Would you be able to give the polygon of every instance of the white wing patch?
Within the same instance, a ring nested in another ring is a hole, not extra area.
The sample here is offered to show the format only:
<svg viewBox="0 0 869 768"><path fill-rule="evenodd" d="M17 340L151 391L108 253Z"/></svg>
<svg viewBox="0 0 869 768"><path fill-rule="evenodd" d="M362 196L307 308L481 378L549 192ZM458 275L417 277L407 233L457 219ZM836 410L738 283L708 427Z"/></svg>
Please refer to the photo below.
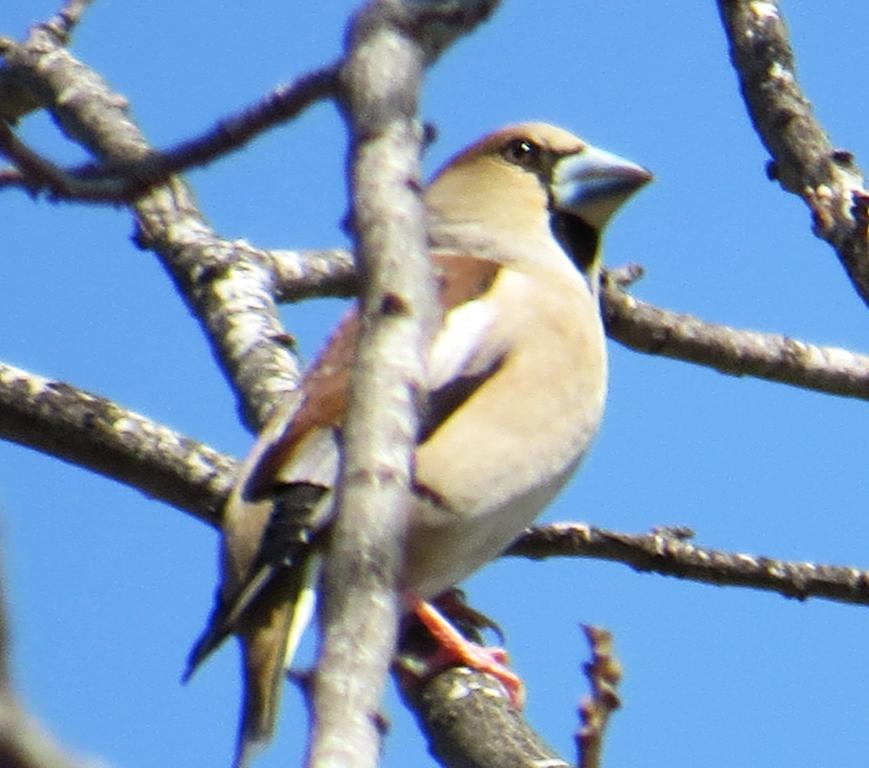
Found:
<svg viewBox="0 0 869 768"><path fill-rule="evenodd" d="M427 385L430 391L439 389L470 369L482 369L486 365L480 365L477 359L487 344L488 336L495 319L495 314L492 302L481 298L461 304L447 313L441 328L436 335L432 343L429 355Z"/></svg>
<svg viewBox="0 0 869 768"><path fill-rule="evenodd" d="M322 563L322 558L318 553L314 553L304 561L303 585L295 602L287 638L287 644L284 662L284 669L289 670L305 631L309 625L316 609L317 599L317 585L320 575Z"/></svg>

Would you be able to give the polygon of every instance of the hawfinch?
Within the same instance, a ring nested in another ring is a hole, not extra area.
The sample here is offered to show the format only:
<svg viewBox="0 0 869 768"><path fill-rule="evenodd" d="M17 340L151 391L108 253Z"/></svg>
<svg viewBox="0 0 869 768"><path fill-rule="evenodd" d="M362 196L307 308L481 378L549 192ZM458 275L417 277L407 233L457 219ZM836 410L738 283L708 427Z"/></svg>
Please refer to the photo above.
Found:
<svg viewBox="0 0 869 768"><path fill-rule="evenodd" d="M502 663L505 654L468 644L428 602L500 554L535 518L575 471L599 427L607 388L606 350L598 300L599 244L605 225L618 208L652 177L646 169L589 145L567 131L540 122L509 126L482 139L451 160L425 191L430 249L439 287L443 319L428 353L427 388L416 447L411 512L401 581L407 607L461 662L499 675L517 700L521 683ZM303 381L299 406L291 416L285 407L267 425L247 459L225 512L222 547L222 580L210 622L191 653L185 679L231 633L242 641L244 694L235 765L245 765L253 745L267 741L274 727L282 678L310 610L316 579L315 563L329 529L349 380L359 328L358 314L349 313Z"/></svg>

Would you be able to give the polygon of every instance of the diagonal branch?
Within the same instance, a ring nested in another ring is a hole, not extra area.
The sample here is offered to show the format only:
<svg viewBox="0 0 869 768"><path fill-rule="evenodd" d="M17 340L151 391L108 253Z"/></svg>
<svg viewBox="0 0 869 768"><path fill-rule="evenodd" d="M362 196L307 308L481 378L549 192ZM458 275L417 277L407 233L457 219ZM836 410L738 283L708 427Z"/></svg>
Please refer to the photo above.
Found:
<svg viewBox="0 0 869 768"><path fill-rule="evenodd" d="M8 67L0 66L0 120L13 124L23 116L39 108L39 101L21 83L16 76L11 74ZM41 33L51 38L59 45L65 45L69 43L72 33L93 0L66 0L57 15L37 26ZM0 36L0 56L4 56L7 46L15 44L8 38Z"/></svg>
<svg viewBox="0 0 869 768"><path fill-rule="evenodd" d="M869 304L869 196L865 188L863 176L851 152L834 148L825 132L814 116L811 105L798 84L794 57L779 3L775 0L718 0L719 11L730 45L730 54L751 119L764 145L773 157L769 176L778 180L784 189L801 197L812 212L815 233L833 247L858 293L865 303Z"/></svg>
<svg viewBox="0 0 869 768"><path fill-rule="evenodd" d="M334 68L324 68L303 76L290 85L281 86L253 105L223 119L205 133L164 151L150 150L137 161L92 164L64 170L23 145L7 126L0 124L0 149L13 163L18 170L0 172L0 187L22 187L32 194L46 192L54 200L114 203L132 202L153 187L166 183L172 175L210 162L244 146L265 130L295 117L306 108L323 99L335 95L336 75Z"/></svg>
<svg viewBox="0 0 869 768"><path fill-rule="evenodd" d="M416 717L420 727L428 736L431 752L441 764L450 768L514 768L518 766L545 768L569 768L569 764L538 735L509 703L499 682L488 674L462 667L451 667L436 675L424 685L400 687L402 695Z"/></svg>
<svg viewBox="0 0 869 768"><path fill-rule="evenodd" d="M217 237L205 222L187 185L175 178L165 186L153 190L134 204L139 244L155 251L204 331L218 361L237 394L242 412L249 424L263 424L276 400L293 392L300 375L299 364L272 297L271 272L261 253L243 242L229 243ZM50 110L65 133L104 163L134 164L150 156L152 150L127 113L125 100L111 89L99 75L75 58L41 27L36 27L23 45L5 41L6 77L14 77L38 102Z"/></svg>
<svg viewBox="0 0 869 768"><path fill-rule="evenodd" d="M235 461L187 437L103 398L88 393L61 382L49 380L14 367L0 364L0 437L43 452L118 481L191 514L213 526L219 525L223 504L231 488L237 469Z"/></svg>

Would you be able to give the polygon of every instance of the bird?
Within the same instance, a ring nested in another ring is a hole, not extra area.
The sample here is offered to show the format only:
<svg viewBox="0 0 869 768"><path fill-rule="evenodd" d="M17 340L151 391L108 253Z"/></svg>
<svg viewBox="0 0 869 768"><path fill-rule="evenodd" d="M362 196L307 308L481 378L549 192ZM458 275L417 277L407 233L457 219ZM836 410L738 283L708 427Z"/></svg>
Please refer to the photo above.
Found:
<svg viewBox="0 0 869 768"><path fill-rule="evenodd" d="M442 315L426 357L425 384L413 460L410 513L400 580L405 605L458 660L499 677L518 706L522 683L505 665L505 652L469 644L431 602L504 551L565 485L584 457L601 423L607 388L607 359L599 299L602 235L613 214L653 177L646 168L591 145L566 130L540 121L502 127L452 158L424 190L429 248ZM274 729L284 673L316 602L318 566L329 537L351 370L360 329L360 313L354 308L346 315L304 377L297 398L278 407L245 460L223 514L220 582L209 622L189 656L184 680L231 634L241 640L243 695L234 766L243 768L256 748L268 742Z"/></svg>

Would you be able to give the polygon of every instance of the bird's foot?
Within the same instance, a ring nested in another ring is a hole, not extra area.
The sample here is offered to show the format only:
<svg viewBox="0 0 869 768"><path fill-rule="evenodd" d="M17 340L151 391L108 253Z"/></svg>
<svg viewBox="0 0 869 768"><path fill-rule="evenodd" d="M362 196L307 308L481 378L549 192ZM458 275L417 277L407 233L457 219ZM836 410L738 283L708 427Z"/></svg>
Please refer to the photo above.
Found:
<svg viewBox="0 0 869 768"><path fill-rule="evenodd" d="M507 652L501 647L484 647L468 640L429 602L413 597L408 599L408 606L434 639L438 650L422 659L415 656L411 662L407 657L402 659L402 671L418 678L427 678L449 667L464 665L477 671L487 673L498 679L506 690L510 701L515 709L521 710L525 700L525 688L521 679L506 666L509 660Z"/></svg>

